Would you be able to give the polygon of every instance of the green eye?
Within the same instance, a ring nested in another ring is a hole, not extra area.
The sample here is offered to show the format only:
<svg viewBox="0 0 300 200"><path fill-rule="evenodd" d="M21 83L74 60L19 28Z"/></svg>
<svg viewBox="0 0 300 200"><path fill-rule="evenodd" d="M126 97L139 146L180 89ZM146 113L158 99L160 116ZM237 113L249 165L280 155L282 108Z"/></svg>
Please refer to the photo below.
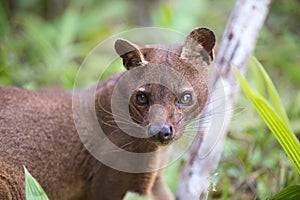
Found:
<svg viewBox="0 0 300 200"><path fill-rule="evenodd" d="M148 105L148 100L147 96L143 93L138 93L136 96L136 103L139 105L144 106Z"/></svg>
<svg viewBox="0 0 300 200"><path fill-rule="evenodd" d="M184 93L180 96L180 98L178 102L179 105L182 105L187 106L192 104L193 102L192 94L186 92Z"/></svg>

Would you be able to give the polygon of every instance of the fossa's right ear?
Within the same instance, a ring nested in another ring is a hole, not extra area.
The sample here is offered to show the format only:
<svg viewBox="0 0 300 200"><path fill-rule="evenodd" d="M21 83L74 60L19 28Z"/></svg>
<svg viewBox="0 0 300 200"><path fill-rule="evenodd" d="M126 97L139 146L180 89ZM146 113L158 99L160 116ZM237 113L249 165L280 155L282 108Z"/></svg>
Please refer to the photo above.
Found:
<svg viewBox="0 0 300 200"><path fill-rule="evenodd" d="M213 50L216 41L214 33L210 29L203 27L198 27L200 28L196 28L187 36L182 48L181 55L184 58L191 61L192 63L197 65L197 64L199 60L197 59L200 59L204 61L209 65L212 60L214 59Z"/></svg>
<svg viewBox="0 0 300 200"><path fill-rule="evenodd" d="M118 54L123 60L123 64L126 69L129 70L135 67L137 67L143 65L147 63L144 58L137 46L130 42L126 40L122 39L117 39L114 46L116 51Z"/></svg>

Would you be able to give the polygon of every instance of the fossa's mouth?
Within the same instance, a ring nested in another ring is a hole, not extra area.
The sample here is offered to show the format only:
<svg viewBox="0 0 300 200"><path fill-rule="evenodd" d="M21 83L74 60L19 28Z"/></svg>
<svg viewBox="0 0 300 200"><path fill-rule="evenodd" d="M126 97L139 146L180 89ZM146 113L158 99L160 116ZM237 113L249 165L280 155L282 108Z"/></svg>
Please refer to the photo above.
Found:
<svg viewBox="0 0 300 200"><path fill-rule="evenodd" d="M159 146L166 146L171 144L172 142L173 144L174 138L171 139L166 141L167 140L160 140L158 139L154 136L153 136L148 139L150 139L152 143L154 143Z"/></svg>

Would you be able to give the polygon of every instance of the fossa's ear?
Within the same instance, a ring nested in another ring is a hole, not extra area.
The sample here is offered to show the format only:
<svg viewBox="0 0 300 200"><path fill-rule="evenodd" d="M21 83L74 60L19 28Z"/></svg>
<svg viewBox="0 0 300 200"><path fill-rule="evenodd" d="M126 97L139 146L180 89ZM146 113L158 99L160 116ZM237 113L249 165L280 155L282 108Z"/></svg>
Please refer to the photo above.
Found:
<svg viewBox="0 0 300 200"><path fill-rule="evenodd" d="M137 46L130 42L126 40L122 39L117 39L114 46L116 51L118 54L123 60L123 64L126 69L129 70L135 67L137 67L143 65L147 63L143 57L143 56Z"/></svg>
<svg viewBox="0 0 300 200"><path fill-rule="evenodd" d="M201 27L202 28L197 28L195 29L187 36L182 48L181 55L184 58L191 61L193 64L197 64L197 61L199 58L206 62L209 65L212 60L214 59L213 50L216 41L214 33L210 29Z"/></svg>

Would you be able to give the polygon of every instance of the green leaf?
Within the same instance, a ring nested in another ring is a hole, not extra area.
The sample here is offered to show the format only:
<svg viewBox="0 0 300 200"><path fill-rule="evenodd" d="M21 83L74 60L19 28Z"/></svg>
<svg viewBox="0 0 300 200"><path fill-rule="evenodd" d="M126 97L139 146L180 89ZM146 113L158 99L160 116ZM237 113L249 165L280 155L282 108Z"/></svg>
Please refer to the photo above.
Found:
<svg viewBox="0 0 300 200"><path fill-rule="evenodd" d="M256 88L259 93L263 95L265 94L265 82L260 70L257 66L257 61L255 57L251 57L249 64L249 69L253 74L253 76Z"/></svg>
<svg viewBox="0 0 300 200"><path fill-rule="evenodd" d="M25 185L26 199L29 200L49 200L49 199L44 191L40 185L36 180L28 171L24 165L25 177Z"/></svg>
<svg viewBox="0 0 300 200"><path fill-rule="evenodd" d="M284 121L282 115L278 114L269 104L267 100L260 94L253 89L249 84L241 75L235 67L234 72L243 90L255 107L257 111L263 119L270 129L278 141L281 145L288 156L299 173L300 173L300 146L299 142L294 134L291 130L289 126L286 125L286 123L289 123Z"/></svg>
<svg viewBox="0 0 300 200"><path fill-rule="evenodd" d="M275 195L272 197L267 199L270 200L299 200L300 198L300 185L292 185L294 186L290 186L283 189Z"/></svg>
<svg viewBox="0 0 300 200"><path fill-rule="evenodd" d="M253 56L250 63L250 67L253 68L258 68L263 77L266 84L269 97L272 104L277 113L281 118L287 127L291 130L292 130L290 126L288 118L283 105L280 98L278 93L272 81L259 61L254 57Z"/></svg>
<svg viewBox="0 0 300 200"><path fill-rule="evenodd" d="M127 193L123 200L151 200L151 198L147 197L143 197L138 195L138 194L131 192L127 192Z"/></svg>

